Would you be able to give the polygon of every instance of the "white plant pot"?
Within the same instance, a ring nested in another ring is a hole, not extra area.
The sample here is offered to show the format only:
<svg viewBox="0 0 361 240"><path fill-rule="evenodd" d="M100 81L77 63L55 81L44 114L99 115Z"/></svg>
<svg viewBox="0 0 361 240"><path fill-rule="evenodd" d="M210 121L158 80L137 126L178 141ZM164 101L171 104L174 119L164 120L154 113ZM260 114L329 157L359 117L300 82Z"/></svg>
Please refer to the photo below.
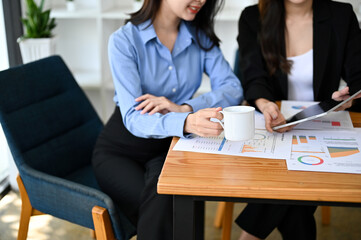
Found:
<svg viewBox="0 0 361 240"><path fill-rule="evenodd" d="M136 1L134 0L133 3L133 11L135 12L139 10L140 10L143 5L143 1Z"/></svg>
<svg viewBox="0 0 361 240"><path fill-rule="evenodd" d="M50 56L55 54L55 39L53 38L41 38L37 39L25 39L20 41L20 47L22 58L24 64L30 62L46 57Z"/></svg>
<svg viewBox="0 0 361 240"><path fill-rule="evenodd" d="M68 11L75 11L76 10L76 6L74 1L66 1L66 6Z"/></svg>

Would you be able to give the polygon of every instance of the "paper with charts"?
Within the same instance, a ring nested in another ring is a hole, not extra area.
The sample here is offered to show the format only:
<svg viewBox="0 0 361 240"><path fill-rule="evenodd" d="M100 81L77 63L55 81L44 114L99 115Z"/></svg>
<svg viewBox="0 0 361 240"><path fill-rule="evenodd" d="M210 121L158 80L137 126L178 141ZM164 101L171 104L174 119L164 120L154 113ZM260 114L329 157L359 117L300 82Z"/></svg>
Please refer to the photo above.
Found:
<svg viewBox="0 0 361 240"><path fill-rule="evenodd" d="M361 151L360 153L361 144L360 129L354 129L357 131L304 131L295 130L287 134L292 135L292 147L291 158L287 159L287 166L289 170L315 171L328 172L353 173L361 174Z"/></svg>
<svg viewBox="0 0 361 240"><path fill-rule="evenodd" d="M188 139L181 138L177 143L173 149L179 151L186 151L206 153L220 154L242 156L278 159L285 159L290 157L291 145L291 140L292 136L279 133L269 133L265 130L256 129L254 139L247 141L229 141L225 139L223 134L217 137L210 137L208 138L196 136L194 138Z"/></svg>

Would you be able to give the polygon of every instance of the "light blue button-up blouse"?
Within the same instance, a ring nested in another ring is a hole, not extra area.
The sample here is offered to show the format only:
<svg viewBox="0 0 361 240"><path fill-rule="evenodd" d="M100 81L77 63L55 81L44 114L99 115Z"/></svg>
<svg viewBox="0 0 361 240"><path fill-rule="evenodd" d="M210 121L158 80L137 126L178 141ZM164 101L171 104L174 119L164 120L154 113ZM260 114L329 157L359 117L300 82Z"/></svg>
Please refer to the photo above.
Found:
<svg viewBox="0 0 361 240"><path fill-rule="evenodd" d="M152 115L142 114L134 109L139 103L134 99L148 93L157 96L164 96L177 104L189 104L195 112L203 108L218 107L224 107L240 104L243 99L243 92L239 81L218 47L214 47L209 51L205 51L200 48L196 41L195 29L190 23L182 21L180 25L179 32L172 52L160 42L150 21L148 21L136 26L129 22L112 34L109 40L108 52L115 90L114 101L120 109L125 127L135 136L146 138L163 138L171 136L184 137L184 124L189 112L185 113L170 112L164 115L159 113ZM192 97L201 84L203 72L210 77L212 91L195 98ZM211 42L204 34L200 34L200 41L206 46L210 46Z"/></svg>

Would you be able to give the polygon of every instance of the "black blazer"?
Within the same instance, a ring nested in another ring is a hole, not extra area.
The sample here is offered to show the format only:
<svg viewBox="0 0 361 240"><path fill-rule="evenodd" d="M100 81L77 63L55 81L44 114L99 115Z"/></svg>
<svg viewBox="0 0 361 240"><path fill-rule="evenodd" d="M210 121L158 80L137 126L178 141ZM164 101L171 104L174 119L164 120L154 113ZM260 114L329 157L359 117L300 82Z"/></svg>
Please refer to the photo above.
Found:
<svg viewBox="0 0 361 240"><path fill-rule="evenodd" d="M358 21L351 5L346 3L333 2L329 0L314 0L313 27L313 59L314 65L313 80L314 100L319 101L331 98L332 93L338 89L341 78L345 80L350 88L351 94L361 88L361 33ZM261 52L260 44L258 40L258 34L260 27L258 6L254 5L246 8L242 13L239 22L239 34L237 38L240 52L240 66L243 76L241 80L244 91L245 98L251 105L257 98L265 98L272 101L279 100L287 100L288 94L288 80L287 75L278 70L272 77L268 74L266 64Z"/></svg>

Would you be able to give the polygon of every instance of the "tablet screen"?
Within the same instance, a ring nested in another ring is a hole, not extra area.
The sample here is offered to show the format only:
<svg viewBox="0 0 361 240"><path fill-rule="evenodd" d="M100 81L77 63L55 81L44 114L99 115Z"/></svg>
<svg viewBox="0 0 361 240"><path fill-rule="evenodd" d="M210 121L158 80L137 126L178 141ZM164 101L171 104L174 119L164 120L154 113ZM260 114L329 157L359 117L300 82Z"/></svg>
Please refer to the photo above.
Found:
<svg viewBox="0 0 361 240"><path fill-rule="evenodd" d="M302 111L293 116L286 120L287 123L298 121L302 119L305 119L313 116L317 116L326 112L327 112L339 104L341 102L330 99L330 100L320 102L320 103L308 107Z"/></svg>
<svg viewBox="0 0 361 240"><path fill-rule="evenodd" d="M332 99L326 100L319 103L311 106L307 108L286 120L286 124L280 125L272 128L275 130L285 127L293 125L306 121L315 119L325 115L329 112L331 112L335 110L344 104L348 102L354 98L359 94L361 93L361 90L358 91L348 98L342 101L336 101Z"/></svg>

